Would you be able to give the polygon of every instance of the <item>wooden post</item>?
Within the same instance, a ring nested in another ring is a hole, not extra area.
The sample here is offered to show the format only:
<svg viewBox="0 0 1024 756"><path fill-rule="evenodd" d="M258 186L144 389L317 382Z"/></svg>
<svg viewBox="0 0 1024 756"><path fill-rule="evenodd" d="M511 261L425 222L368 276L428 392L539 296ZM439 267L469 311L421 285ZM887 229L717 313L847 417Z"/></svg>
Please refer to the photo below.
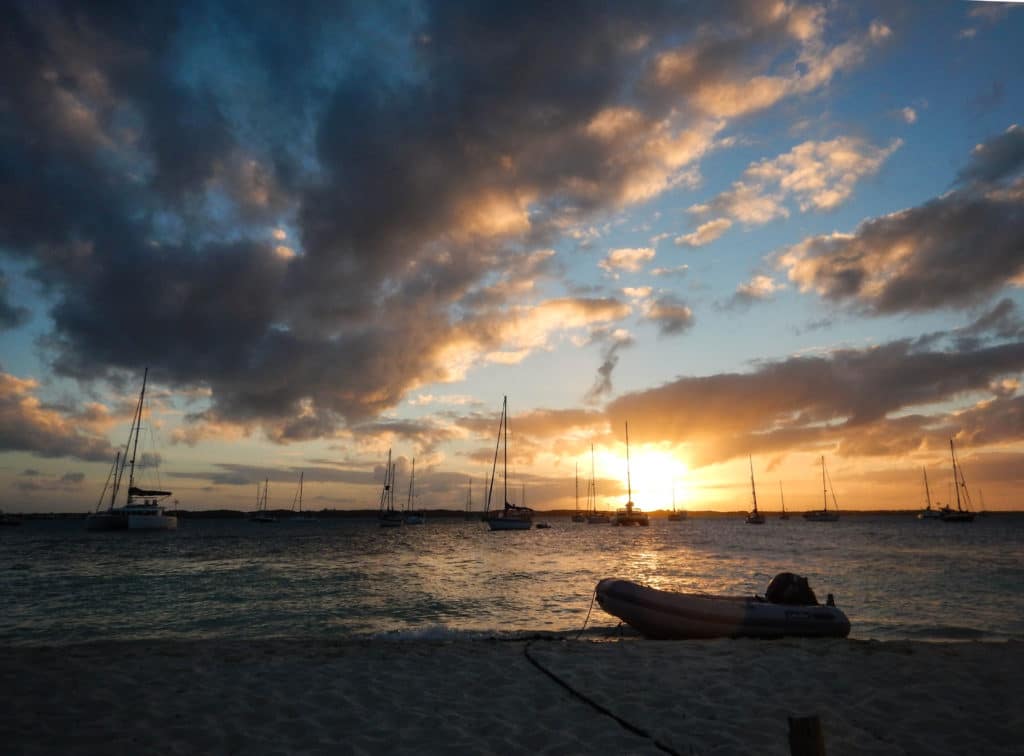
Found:
<svg viewBox="0 0 1024 756"><path fill-rule="evenodd" d="M817 715L806 717L788 717L789 729L789 740L791 756L826 756L825 745L820 719Z"/></svg>

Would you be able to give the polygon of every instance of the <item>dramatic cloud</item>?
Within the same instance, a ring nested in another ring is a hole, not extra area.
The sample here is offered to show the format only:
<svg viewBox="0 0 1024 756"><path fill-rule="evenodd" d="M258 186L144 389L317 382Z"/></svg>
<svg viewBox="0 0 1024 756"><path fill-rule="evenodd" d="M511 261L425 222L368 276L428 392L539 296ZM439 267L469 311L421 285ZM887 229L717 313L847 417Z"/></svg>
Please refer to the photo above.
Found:
<svg viewBox="0 0 1024 756"><path fill-rule="evenodd" d="M29 315L29 311L24 307L12 305L8 300L8 281L6 276L0 271L0 331L17 327L26 321Z"/></svg>
<svg viewBox="0 0 1024 756"><path fill-rule="evenodd" d="M732 225L732 221L726 218L718 218L700 225L697 230L689 234L680 236L674 240L676 244L681 246L698 247L708 244L722 236Z"/></svg>
<svg viewBox="0 0 1024 756"><path fill-rule="evenodd" d="M598 267L615 276L618 272L638 272L645 262L652 260L655 256L655 251L651 248L621 248L610 251L606 257L598 263Z"/></svg>
<svg viewBox="0 0 1024 756"><path fill-rule="evenodd" d="M18 378L12 375L0 372L0 451L26 451L45 457L58 457L69 456L88 461L113 461L115 451L104 437L83 432L89 426L82 422L82 417L46 408L35 395L38 385L36 381Z"/></svg>
<svg viewBox="0 0 1024 756"><path fill-rule="evenodd" d="M699 180L698 160L730 143L721 136L732 119L823 88L889 36L879 21L850 33L828 34L825 9L784 4L598 6L530 2L495 6L430 3L405 13L362 3L316 9L255 4L239 14L218 3L166 5L14 4L0 32L0 79L6 125L0 133L0 248L19 259L47 293L53 329L42 342L56 374L81 381L120 380L149 364L155 382L181 391L206 389L209 397L182 441L258 428L279 442L328 436L394 407L419 386L457 379L480 362L513 362L557 339L562 330L615 319L622 305L608 305L603 313L534 292L533 283L557 267L535 252L569 229L586 227L595 217ZM16 324L24 315L0 304L0 325Z"/></svg>
<svg viewBox="0 0 1024 756"><path fill-rule="evenodd" d="M690 307L672 295L663 295L650 302L644 313L645 318L657 324L661 335L678 335L694 325L694 316Z"/></svg>
<svg viewBox="0 0 1024 756"><path fill-rule="evenodd" d="M701 215L711 212L730 216L747 225L759 225L781 217L789 217L786 201L792 198L802 212L831 210L847 200L860 180L877 172L888 157L903 143L896 139L886 148L875 147L858 138L840 137L829 141L802 143L787 153L751 164L729 190L720 194L708 203L690 208L692 214ZM705 229L711 227L708 234L718 231L707 240L713 240L731 224L726 218L719 218L701 226L695 234L677 239L677 243L693 243L692 238L699 240Z"/></svg>
<svg viewBox="0 0 1024 756"><path fill-rule="evenodd" d="M803 291L813 290L828 300L850 304L868 313L877 314L969 306L1018 281L1024 271L1024 181L1019 176L1024 163L1023 133L1017 126L975 148L968 165L960 172L960 187L917 207L863 222L854 233L811 237L781 253L778 263Z"/></svg>
<svg viewBox="0 0 1024 756"><path fill-rule="evenodd" d="M684 377L660 387L619 397L608 405L607 411L612 427L628 418L638 441L692 443L694 464L709 464L752 453L835 447L850 455L908 453L927 439L926 428L932 427L933 444L960 432L971 443L980 443L972 429L985 427L996 411L1004 410L1005 422L997 423L984 441L1024 440L1024 426L1019 423L1021 403L1012 380L1024 370L1024 342L1018 341L970 350L937 351L920 348L911 340L902 340L867 349L843 349L819 356L799 356L758 364L750 373L728 373L699 377ZM958 416L941 411L936 417L912 416L907 411L978 394L989 396L989 402Z"/></svg>

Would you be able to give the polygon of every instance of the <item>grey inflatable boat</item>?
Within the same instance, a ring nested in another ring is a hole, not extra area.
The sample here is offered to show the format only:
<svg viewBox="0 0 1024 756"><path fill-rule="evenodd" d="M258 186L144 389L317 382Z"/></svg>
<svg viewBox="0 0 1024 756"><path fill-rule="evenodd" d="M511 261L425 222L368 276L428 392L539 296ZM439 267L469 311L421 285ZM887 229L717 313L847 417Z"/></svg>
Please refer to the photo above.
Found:
<svg viewBox="0 0 1024 756"><path fill-rule="evenodd" d="M786 636L805 637L846 637L850 631L850 622L844 613L830 602L825 605L814 603L778 603L758 597L732 597L672 592L650 588L628 580L605 578L596 587L596 601L608 613L620 619L647 637L657 639L687 639L729 637L777 638Z"/></svg>

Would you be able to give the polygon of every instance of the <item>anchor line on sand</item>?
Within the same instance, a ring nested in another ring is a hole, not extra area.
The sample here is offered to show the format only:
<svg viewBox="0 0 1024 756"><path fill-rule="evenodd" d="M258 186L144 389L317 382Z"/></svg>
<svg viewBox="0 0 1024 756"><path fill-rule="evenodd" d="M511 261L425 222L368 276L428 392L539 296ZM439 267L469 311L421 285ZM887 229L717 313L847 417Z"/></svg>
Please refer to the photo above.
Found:
<svg viewBox="0 0 1024 756"><path fill-rule="evenodd" d="M661 751L672 756L682 756L684 755L655 738L651 733L619 716L606 707L576 689L538 661L530 652L530 646L536 641L530 640L524 646L524 655L533 666L571 694L600 713L611 718L627 731L651 741L653 745Z"/></svg>

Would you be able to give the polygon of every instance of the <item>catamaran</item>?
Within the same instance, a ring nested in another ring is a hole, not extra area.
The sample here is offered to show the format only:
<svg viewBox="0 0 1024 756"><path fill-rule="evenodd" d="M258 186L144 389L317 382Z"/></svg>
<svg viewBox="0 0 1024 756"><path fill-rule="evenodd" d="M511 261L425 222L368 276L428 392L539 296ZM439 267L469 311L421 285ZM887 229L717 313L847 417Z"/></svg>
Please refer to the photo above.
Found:
<svg viewBox="0 0 1024 756"><path fill-rule="evenodd" d="M828 499L830 478L826 484L827 474L825 464L824 456L821 456L823 492L823 510L804 512L803 517L805 520L817 522L836 522L839 518L839 514L834 489L830 492L833 504L833 510L828 510Z"/></svg>
<svg viewBox="0 0 1024 756"><path fill-rule="evenodd" d="M649 519L647 514L636 508L631 496L631 483L628 426L628 421L625 426L626 430L627 481L627 502L625 507L618 509L612 517L611 524L617 526L630 526L634 525L649 526Z"/></svg>
<svg viewBox="0 0 1024 756"><path fill-rule="evenodd" d="M119 451L100 496L96 511L89 514L86 522L88 530L175 530L179 524L175 512L169 512L159 502L173 494L169 491L145 489L135 486L135 462L143 412L148 372L147 367L144 372L143 382L127 442L123 454ZM115 505L120 492L126 465L129 469L126 501L122 506ZM108 486L111 490L108 507L101 510Z"/></svg>
<svg viewBox="0 0 1024 756"><path fill-rule="evenodd" d="M951 437L950 446L953 469L953 485L956 491L956 510L952 509L948 504L939 511L939 518L944 522L973 522L975 515L970 509L970 497L963 474L962 467L959 466L955 453L953 441ZM963 491L963 505L962 507L961 487Z"/></svg>
<svg viewBox="0 0 1024 756"><path fill-rule="evenodd" d="M498 432L498 437L490 480L485 500L484 515L485 520L492 531L520 530L528 530L532 527L533 512L530 508L520 505L514 505L509 502L508 494L507 465L508 460L507 445L508 428L507 405L507 395L503 400L502 412ZM499 451L504 448L503 463L503 509L492 509L497 460Z"/></svg>
<svg viewBox="0 0 1024 756"><path fill-rule="evenodd" d="M745 520L747 524L755 524L760 525L765 523L765 517L758 510L752 463L752 456L749 458L750 462L750 470L752 493L753 507L753 511L748 514Z"/></svg>

